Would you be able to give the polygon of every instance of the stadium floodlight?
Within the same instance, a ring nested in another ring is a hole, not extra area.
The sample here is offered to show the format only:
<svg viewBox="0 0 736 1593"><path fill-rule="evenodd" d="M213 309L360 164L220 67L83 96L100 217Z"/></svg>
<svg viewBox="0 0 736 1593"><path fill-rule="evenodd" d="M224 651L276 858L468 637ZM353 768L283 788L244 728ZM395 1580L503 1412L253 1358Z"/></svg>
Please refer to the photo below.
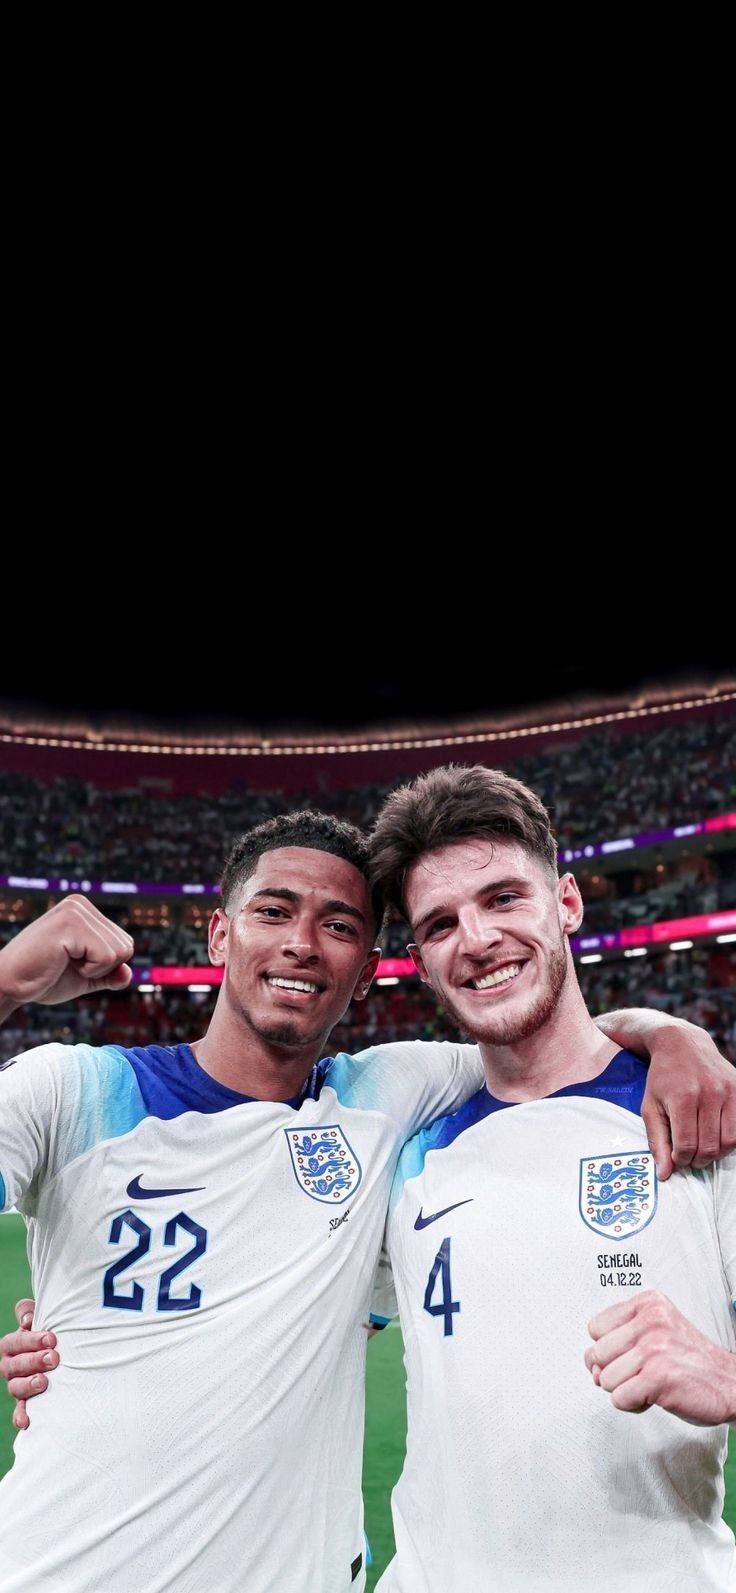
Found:
<svg viewBox="0 0 736 1593"><path fill-rule="evenodd" d="M646 947L627 948L624 952L624 956L628 958L648 955Z"/></svg>
<svg viewBox="0 0 736 1593"><path fill-rule="evenodd" d="M680 941L670 942L669 951L676 951L688 949L692 949L693 945L693 940L684 940Z"/></svg>
<svg viewBox="0 0 736 1593"><path fill-rule="evenodd" d="M398 976L384 976L376 979L376 984L382 986L398 985L400 983Z"/></svg>
<svg viewBox="0 0 736 1593"><path fill-rule="evenodd" d="M137 987L139 993L153 993L156 988L153 984L146 984L142 983Z"/></svg>
<svg viewBox="0 0 736 1593"><path fill-rule="evenodd" d="M209 993L213 987L209 984L196 983L192 983L187 985L188 992L193 993Z"/></svg>
<svg viewBox="0 0 736 1593"><path fill-rule="evenodd" d="M599 953L593 953L581 957L580 960L581 964L597 963L602 960L602 955Z"/></svg>
<svg viewBox="0 0 736 1593"><path fill-rule="evenodd" d="M716 936L716 940L718 944L724 944L734 942L736 942L736 933L729 933Z"/></svg>

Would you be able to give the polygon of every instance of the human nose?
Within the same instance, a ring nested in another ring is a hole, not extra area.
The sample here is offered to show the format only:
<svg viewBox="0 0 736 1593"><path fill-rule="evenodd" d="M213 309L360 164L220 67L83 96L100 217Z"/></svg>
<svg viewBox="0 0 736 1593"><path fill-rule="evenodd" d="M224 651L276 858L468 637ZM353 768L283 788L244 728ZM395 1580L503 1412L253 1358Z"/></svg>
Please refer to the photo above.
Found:
<svg viewBox="0 0 736 1593"><path fill-rule="evenodd" d="M297 919L291 921L287 924L282 944L282 949L285 956L293 958L301 964L312 963L318 959L318 953L313 926L306 920Z"/></svg>
<svg viewBox="0 0 736 1593"><path fill-rule="evenodd" d="M460 916L460 942L462 951L470 957L479 958L485 955L491 947L497 946L502 937L502 931L494 922L490 914L480 909L472 908Z"/></svg>

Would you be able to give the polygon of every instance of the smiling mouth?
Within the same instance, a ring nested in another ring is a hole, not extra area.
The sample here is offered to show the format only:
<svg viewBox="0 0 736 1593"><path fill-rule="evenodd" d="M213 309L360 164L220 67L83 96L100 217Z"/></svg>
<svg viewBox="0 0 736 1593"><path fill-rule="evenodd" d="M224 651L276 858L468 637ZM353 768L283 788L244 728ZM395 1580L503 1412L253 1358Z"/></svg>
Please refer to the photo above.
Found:
<svg viewBox="0 0 736 1593"><path fill-rule="evenodd" d="M465 987L476 991L501 990L506 988L520 975L525 965L524 961L504 965L493 970L480 978L467 981Z"/></svg>
<svg viewBox="0 0 736 1593"><path fill-rule="evenodd" d="M265 979L269 987L288 992L307 995L317 995L321 993L324 987L310 980L282 976L266 975Z"/></svg>

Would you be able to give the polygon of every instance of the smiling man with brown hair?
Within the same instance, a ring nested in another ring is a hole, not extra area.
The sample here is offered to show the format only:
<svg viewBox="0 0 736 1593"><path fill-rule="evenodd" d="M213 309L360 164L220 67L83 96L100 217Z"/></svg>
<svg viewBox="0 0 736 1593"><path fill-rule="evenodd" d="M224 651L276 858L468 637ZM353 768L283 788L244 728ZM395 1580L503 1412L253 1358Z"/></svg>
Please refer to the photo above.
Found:
<svg viewBox="0 0 736 1593"><path fill-rule="evenodd" d="M419 1133L401 1152L386 1231L405 1341L409 1422L406 1463L392 1500L397 1553L379 1585L387 1593L463 1593L469 1586L512 1593L584 1593L611 1580L635 1593L699 1593L736 1588L734 1537L722 1520L727 1424L736 1418L736 1157L660 1181L641 1115L647 1068L592 1021L579 988L569 944L584 911L573 875L557 876L550 820L534 793L502 774L479 767L436 770L390 796L372 834L372 877L405 912L415 934L411 949L418 971L459 1025L478 1041L486 1080L472 1100ZM594 1343L582 1358L590 1318Z"/></svg>

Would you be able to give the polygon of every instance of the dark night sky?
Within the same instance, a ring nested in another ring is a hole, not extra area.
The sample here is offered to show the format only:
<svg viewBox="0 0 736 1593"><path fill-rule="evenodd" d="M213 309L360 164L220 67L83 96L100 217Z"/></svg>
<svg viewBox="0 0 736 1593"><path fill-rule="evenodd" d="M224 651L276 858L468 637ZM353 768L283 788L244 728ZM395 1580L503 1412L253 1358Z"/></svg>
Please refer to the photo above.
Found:
<svg viewBox="0 0 736 1593"><path fill-rule="evenodd" d="M286 641L253 639L206 647L148 654L143 650L103 661L94 647L86 657L31 669L5 668L0 700L59 714L78 713L103 722L107 714L173 724L230 722L257 730L342 729L417 720L455 720L480 714L573 699L581 695L614 696L653 681L712 681L736 674L724 647L639 648L636 652L587 649L577 654L562 647L534 650L534 657L511 645L486 644L479 640L456 647L443 644L424 652L417 664L400 667L404 649L391 647L397 658L372 662L344 636L333 635L303 649Z"/></svg>
<svg viewBox="0 0 736 1593"><path fill-rule="evenodd" d="M249 547L202 562L201 583L196 561L172 542L172 563L154 570L144 560L99 568L93 556L70 571L48 571L42 593L6 605L0 637L0 702L92 719L93 724L122 718L176 727L232 726L257 731L348 729L399 722L448 721L572 699L629 692L651 681L711 681L736 676L736 650L729 581L721 581L726 606L717 614L718 581L710 579L706 590L684 566L671 598L663 577L622 574L609 578L557 576L523 539L505 535L498 547L457 545L449 571L419 533L399 540L409 557L405 571L389 559L391 538L350 542L351 564L337 564L332 546L292 534L259 541L259 565L249 562ZM7 594L24 592L22 581L8 579Z"/></svg>

